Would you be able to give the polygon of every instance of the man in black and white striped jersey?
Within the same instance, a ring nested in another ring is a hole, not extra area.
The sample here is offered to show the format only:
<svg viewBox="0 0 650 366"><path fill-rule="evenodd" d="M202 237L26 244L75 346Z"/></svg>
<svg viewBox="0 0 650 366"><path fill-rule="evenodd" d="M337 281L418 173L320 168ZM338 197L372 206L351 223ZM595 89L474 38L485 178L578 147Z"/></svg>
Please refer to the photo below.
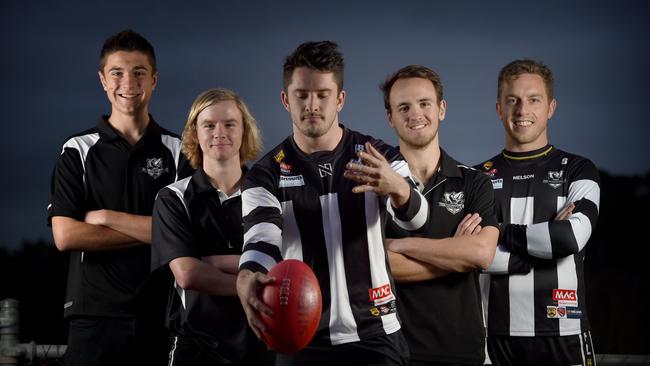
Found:
<svg viewBox="0 0 650 366"><path fill-rule="evenodd" d="M476 166L491 178L495 194L497 214L501 226L499 244L493 262L489 267L490 279L483 288L488 312L488 349L491 361L496 365L595 365L595 360L586 311L583 269L586 245L597 221L600 196L598 171L592 162L585 158L559 150L548 142L547 125L557 106L554 96L552 71L545 65L529 59L512 61L502 69L499 75L496 109L505 129L505 149L498 155Z"/></svg>
<svg viewBox="0 0 650 366"><path fill-rule="evenodd" d="M237 286L239 295L251 326L258 335L262 328L258 312L270 312L258 299L258 288L272 280L264 274L282 259L293 258L302 260L312 268L321 286L323 302L322 318L315 337L305 350L293 355L278 355L278 365L328 365L337 364L404 365L407 357L406 345L400 330L394 286L384 247L383 228L387 219L393 219L404 229L415 230L423 226L427 219L428 205L419 192L410 186L404 178L410 175L407 164L396 149L370 137L351 130L338 123L338 113L344 105L345 95L343 88L343 59L334 42L324 41L302 43L286 60L284 66L284 88L281 93L282 103L291 116L294 133L254 165L245 179L242 195L242 213L244 217L244 243Z"/></svg>

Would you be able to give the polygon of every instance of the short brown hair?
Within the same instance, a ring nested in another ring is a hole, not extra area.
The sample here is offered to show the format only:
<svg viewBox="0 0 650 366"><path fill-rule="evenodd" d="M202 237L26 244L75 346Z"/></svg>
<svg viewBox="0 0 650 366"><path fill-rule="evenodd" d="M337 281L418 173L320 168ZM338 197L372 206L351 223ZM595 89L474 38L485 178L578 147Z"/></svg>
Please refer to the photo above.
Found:
<svg viewBox="0 0 650 366"><path fill-rule="evenodd" d="M385 110L390 112L390 95L391 89L395 82L400 79L413 78L419 78L426 79L431 81L436 91L437 101L438 105L443 99L443 85L439 75L428 67L417 65L410 65L402 68L387 77L384 82L379 85L380 89L383 93Z"/></svg>
<svg viewBox="0 0 650 366"><path fill-rule="evenodd" d="M152 67L152 71L154 74L157 70L156 63L156 58L153 46L142 36L136 32L130 29L126 29L115 34L106 39L100 54L100 58L99 71L103 71L106 62L106 58L111 54L115 52L122 51L132 52L139 51L147 56Z"/></svg>
<svg viewBox="0 0 650 366"><path fill-rule="evenodd" d="M305 42L298 46L291 54L286 57L283 69L283 81L285 93L292 80L293 72L297 67L305 67L323 72L332 72L339 92L343 91L343 83L344 65L342 53L338 49L338 45L334 42L325 40L317 42Z"/></svg>
<svg viewBox="0 0 650 366"><path fill-rule="evenodd" d="M548 66L541 62L530 59L519 59L511 62L502 68L499 74L498 83L497 100L500 100L502 89L505 83L518 78L522 74L534 74L539 75L543 79L549 103L554 99L554 77L552 72Z"/></svg>
<svg viewBox="0 0 650 366"><path fill-rule="evenodd" d="M240 160L242 165L247 161L253 160L262 149L262 143L261 134L256 122L243 100L235 93L227 89L218 88L220 89L212 89L202 92L192 104L182 135L182 151L185 155L193 168L197 169L201 167L203 162L203 154L198 140L197 131L197 118L200 113L207 108L219 102L228 101L234 101L242 114L243 124L244 129L243 133L242 144L239 151Z"/></svg>

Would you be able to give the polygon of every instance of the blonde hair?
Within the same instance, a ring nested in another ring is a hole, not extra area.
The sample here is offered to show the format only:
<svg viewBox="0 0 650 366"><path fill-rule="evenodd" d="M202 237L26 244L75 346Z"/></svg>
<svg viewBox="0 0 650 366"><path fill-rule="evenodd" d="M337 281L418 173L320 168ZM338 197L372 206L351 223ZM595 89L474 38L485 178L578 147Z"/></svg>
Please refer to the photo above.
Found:
<svg viewBox="0 0 650 366"><path fill-rule="evenodd" d="M182 135L182 151L185 155L193 168L197 169L202 166L203 160L203 154L198 140L197 131L197 118L200 113L207 108L219 102L228 101L234 101L242 114L244 131L243 132L242 144L239 151L240 160L242 165L247 161L253 160L262 149L262 143L261 134L255 119L242 99L234 92L227 89L219 88L207 90L201 93L192 104Z"/></svg>

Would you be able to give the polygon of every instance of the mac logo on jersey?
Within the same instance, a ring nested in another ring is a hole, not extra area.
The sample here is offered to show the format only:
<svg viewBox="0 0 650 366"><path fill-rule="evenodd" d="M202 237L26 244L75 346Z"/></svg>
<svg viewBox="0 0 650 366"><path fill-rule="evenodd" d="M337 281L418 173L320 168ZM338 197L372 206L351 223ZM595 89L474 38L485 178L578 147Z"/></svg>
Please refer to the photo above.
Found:
<svg viewBox="0 0 650 366"><path fill-rule="evenodd" d="M332 176L333 172L332 164L330 163L326 163L322 164L318 164L318 167L321 179L322 178L328 176Z"/></svg>
<svg viewBox="0 0 650 366"><path fill-rule="evenodd" d="M164 173L168 172L168 168L163 167L163 158L147 158L146 161L146 167L142 168L142 172L146 173L156 180L159 177Z"/></svg>
<svg viewBox="0 0 650 366"><path fill-rule="evenodd" d="M446 208L452 215L454 215L461 211L464 207L464 192L445 192L443 195L443 199L439 202L439 206Z"/></svg>
<svg viewBox="0 0 650 366"><path fill-rule="evenodd" d="M376 306L385 304L395 299L395 297L392 292L390 284L386 284L379 287L369 289L369 297L371 302Z"/></svg>

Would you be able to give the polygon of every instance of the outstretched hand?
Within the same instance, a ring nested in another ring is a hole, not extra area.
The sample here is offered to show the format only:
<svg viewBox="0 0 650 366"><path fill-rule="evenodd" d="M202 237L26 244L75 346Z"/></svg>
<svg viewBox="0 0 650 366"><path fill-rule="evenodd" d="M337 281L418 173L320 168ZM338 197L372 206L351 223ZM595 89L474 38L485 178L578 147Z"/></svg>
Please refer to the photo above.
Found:
<svg viewBox="0 0 650 366"><path fill-rule="evenodd" d="M358 152L358 156L363 164L349 162L344 173L344 177L360 184L351 190L355 193L373 192L380 196L390 195L393 202L396 207L400 207L407 202L410 194L410 188L405 179L392 169L391 165L380 152L368 142L364 145L366 150Z"/></svg>

